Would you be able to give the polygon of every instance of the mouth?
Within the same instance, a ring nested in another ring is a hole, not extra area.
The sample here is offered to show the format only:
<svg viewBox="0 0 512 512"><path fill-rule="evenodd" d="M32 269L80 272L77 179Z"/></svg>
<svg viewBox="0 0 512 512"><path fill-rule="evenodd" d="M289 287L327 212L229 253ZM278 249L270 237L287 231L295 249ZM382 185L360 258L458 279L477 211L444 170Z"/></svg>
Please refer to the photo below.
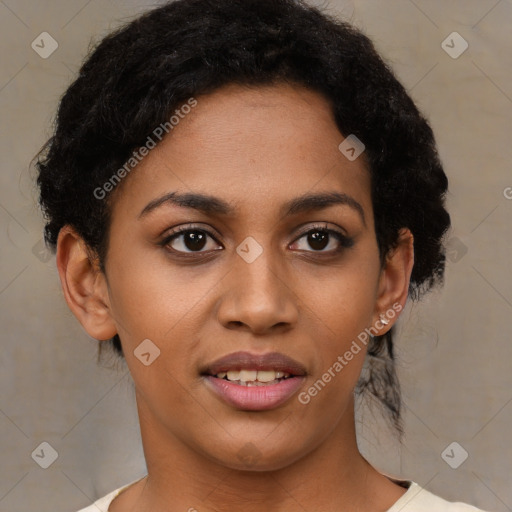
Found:
<svg viewBox="0 0 512 512"><path fill-rule="evenodd" d="M201 373L210 390L230 405L240 410L266 410L273 409L285 403L299 388L305 379L306 371L303 365L283 354L275 352L260 355L247 352L236 352L220 359L206 367Z"/></svg>

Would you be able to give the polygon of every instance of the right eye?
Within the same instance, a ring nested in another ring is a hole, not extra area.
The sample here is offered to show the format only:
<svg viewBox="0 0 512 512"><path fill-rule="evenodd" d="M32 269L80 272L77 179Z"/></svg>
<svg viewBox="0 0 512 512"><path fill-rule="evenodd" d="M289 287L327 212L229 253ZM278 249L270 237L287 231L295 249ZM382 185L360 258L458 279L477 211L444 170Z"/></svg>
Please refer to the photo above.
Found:
<svg viewBox="0 0 512 512"><path fill-rule="evenodd" d="M198 253L209 252L209 250L218 250L218 245L206 250L202 250L208 245L208 238L209 238L217 243L213 235L204 229L192 228L189 226L179 228L171 233L162 241L162 245L169 248L173 251L180 253Z"/></svg>

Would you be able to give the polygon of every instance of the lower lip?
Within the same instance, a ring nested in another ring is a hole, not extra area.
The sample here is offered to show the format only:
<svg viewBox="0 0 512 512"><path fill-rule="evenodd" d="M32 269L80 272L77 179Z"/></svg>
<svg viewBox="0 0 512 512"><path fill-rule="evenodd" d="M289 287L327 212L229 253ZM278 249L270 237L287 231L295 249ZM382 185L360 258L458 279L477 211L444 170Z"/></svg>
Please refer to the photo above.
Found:
<svg viewBox="0 0 512 512"><path fill-rule="evenodd" d="M261 386L243 386L224 379L220 379L212 376L206 376L206 380L213 391L227 403L236 408L243 410L250 410L254 411L274 409L283 404L296 393L303 383L305 377L299 376L291 377L282 380L276 384Z"/></svg>

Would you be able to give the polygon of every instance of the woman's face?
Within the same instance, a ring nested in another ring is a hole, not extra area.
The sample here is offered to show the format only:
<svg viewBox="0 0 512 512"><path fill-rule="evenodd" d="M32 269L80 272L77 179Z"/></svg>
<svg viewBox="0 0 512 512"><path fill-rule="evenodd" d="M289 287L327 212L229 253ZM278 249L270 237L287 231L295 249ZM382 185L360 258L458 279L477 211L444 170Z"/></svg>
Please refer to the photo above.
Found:
<svg viewBox="0 0 512 512"><path fill-rule="evenodd" d="M247 88L232 85L197 99L197 103L168 136L141 161L115 192L106 269L108 288L107 309L121 339L127 363L135 382L140 418L160 440L166 439L230 468L241 468L250 463L261 469L279 469L312 451L351 415L353 389L360 373L366 351L364 344L338 372L332 369L362 332L376 322L389 305L375 234L370 189L370 176L363 155L351 161L337 148L344 138L337 129L328 102L315 92L285 85ZM291 377L272 384L241 386L236 372L243 368L242 379L266 381L283 376L271 372L290 370ZM204 196L180 205L169 199L169 194ZM316 393L309 390L331 367L331 377ZM276 352L297 362L296 367L279 355L257 361L257 356ZM331 201L304 200L307 196L330 195ZM229 363L216 365L212 363L239 351ZM235 383L220 378L228 369ZM178 228L193 230L172 236Z"/></svg>

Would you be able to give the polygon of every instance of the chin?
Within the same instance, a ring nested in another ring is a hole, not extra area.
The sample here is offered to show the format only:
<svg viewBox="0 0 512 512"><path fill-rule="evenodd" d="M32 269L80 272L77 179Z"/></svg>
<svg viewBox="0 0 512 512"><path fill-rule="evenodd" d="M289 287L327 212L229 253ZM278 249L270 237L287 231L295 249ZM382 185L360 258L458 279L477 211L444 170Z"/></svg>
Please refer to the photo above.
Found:
<svg viewBox="0 0 512 512"><path fill-rule="evenodd" d="M278 447L275 443L265 445L264 441L257 443L249 441L239 443L239 447L234 450L226 447L220 454L214 454L210 453L209 457L218 464L237 471L264 472L281 470L292 464L304 456L304 451L297 452L297 444Z"/></svg>

